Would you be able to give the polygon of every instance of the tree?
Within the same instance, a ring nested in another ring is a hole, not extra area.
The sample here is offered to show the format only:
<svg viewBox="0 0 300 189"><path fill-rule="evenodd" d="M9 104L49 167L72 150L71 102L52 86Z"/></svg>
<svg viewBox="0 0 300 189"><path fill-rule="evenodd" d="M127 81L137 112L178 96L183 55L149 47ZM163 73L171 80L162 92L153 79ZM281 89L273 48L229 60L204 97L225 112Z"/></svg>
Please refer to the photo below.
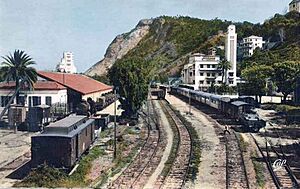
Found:
<svg viewBox="0 0 300 189"><path fill-rule="evenodd" d="M29 67L34 64L35 64L31 57L24 52L25 51L15 50L13 55L9 55L2 57L4 60L1 65L0 72L4 74L3 75L4 81L15 81L16 83L15 89L17 94L16 95L16 100L18 105L19 103L19 93L18 89L22 83L27 86L31 89L33 88L33 84L37 81L37 74L36 70L32 67Z"/></svg>
<svg viewBox="0 0 300 189"><path fill-rule="evenodd" d="M283 62L274 64L274 73L272 79L275 83L278 89L278 92L281 92L283 95L283 101L286 102L287 96L295 90L297 77L299 77L300 73L300 61L285 61Z"/></svg>
<svg viewBox="0 0 300 189"><path fill-rule="evenodd" d="M120 102L122 107L125 111L125 116L129 118L136 115L137 111L141 108L144 100L146 100L148 92L148 84L150 80L151 73L151 69L149 64L144 59L137 57L131 57L120 61L120 60L115 63L109 71L109 75L110 79L114 86L118 88L118 92L120 96Z"/></svg>
<svg viewBox="0 0 300 189"><path fill-rule="evenodd" d="M242 84L242 85L239 92L242 94L249 95L255 95L257 101L259 96L259 102L261 102L261 96L265 95L267 91L266 83L268 78L270 77L273 70L272 67L263 65L259 65L257 66L253 66L243 70L242 73L242 78L246 80L246 83Z"/></svg>
<svg viewBox="0 0 300 189"><path fill-rule="evenodd" d="M231 63L228 61L224 59L225 60L220 61L218 65L218 70L219 68L222 72L222 83L227 83L227 72L231 67Z"/></svg>

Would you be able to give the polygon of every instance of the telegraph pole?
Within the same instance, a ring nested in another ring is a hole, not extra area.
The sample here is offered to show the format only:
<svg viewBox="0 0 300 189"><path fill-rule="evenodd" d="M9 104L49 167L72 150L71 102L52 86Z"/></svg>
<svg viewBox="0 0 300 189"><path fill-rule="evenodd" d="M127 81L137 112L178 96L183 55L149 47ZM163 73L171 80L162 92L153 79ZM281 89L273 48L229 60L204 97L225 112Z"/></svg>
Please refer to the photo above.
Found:
<svg viewBox="0 0 300 189"><path fill-rule="evenodd" d="M116 91L116 87L114 90L114 98L115 96L114 103L114 152L113 157L114 161L116 159L117 151L116 136L116 108L117 110L116 103L117 98Z"/></svg>
<svg viewBox="0 0 300 189"><path fill-rule="evenodd" d="M189 92L189 113L191 116L191 98L190 89Z"/></svg>

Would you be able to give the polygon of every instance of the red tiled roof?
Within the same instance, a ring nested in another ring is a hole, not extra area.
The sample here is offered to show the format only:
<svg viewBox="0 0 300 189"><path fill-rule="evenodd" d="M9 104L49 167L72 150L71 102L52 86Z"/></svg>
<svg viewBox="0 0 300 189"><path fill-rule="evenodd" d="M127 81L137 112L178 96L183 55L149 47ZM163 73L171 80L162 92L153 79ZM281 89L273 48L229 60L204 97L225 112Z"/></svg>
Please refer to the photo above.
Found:
<svg viewBox="0 0 300 189"><path fill-rule="evenodd" d="M49 81L38 81L33 85L34 90L60 90L65 89L67 88L57 82ZM11 82L13 81L9 82L1 82L0 85L0 89L11 89L15 88L15 82ZM26 85L25 88L28 88Z"/></svg>
<svg viewBox="0 0 300 189"><path fill-rule="evenodd" d="M38 71L38 75L43 78L53 81L57 82L64 86L72 89L82 94L88 94L107 90L112 89L112 87L100 82L86 76L79 74L72 74L66 73L52 72Z"/></svg>

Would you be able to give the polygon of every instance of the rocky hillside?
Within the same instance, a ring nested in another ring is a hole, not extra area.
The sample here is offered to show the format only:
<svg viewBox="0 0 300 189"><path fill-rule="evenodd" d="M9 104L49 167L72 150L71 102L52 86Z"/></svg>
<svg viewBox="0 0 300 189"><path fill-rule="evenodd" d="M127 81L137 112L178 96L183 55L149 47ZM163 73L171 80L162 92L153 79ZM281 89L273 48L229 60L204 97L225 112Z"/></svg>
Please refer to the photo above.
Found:
<svg viewBox="0 0 300 189"><path fill-rule="evenodd" d="M106 74L108 69L113 65L116 60L124 58L124 56L137 56L142 57L150 61L154 61L159 71L166 73L172 72L172 75L178 74L180 66L186 61L188 56L192 53L200 50L206 51L207 47L223 43L221 32L221 30L225 30L230 23L221 21L217 19L213 20L205 20L187 17L171 17L163 16L161 17L149 20L142 20L131 32L119 35L113 41L108 48L104 59L100 61L86 71L86 74L92 76L97 75L101 76Z"/></svg>
<svg viewBox="0 0 300 189"><path fill-rule="evenodd" d="M117 59L120 59L136 46L149 32L150 26L153 22L153 20L149 19L144 19L146 20L141 20L135 28L131 31L130 32L119 35L113 40L106 51L104 58L100 61L98 62L90 68L85 72L86 74L91 76L98 75L104 75L108 72L107 71L113 64Z"/></svg>
<svg viewBox="0 0 300 189"><path fill-rule="evenodd" d="M253 24L248 22L238 23L234 23L217 19L209 20L205 20L187 17L172 17L164 16L149 20L142 20L131 32L120 35L111 43L106 53L105 58L89 69L86 73L91 76L96 75L105 75L110 67L114 64L116 60L134 56L141 57L149 61L155 65L159 77L164 77L172 75L179 75L183 64L187 62L189 54L196 52L207 53L208 48L220 45L224 45L224 31L225 33L229 24L236 24L239 39L252 35L263 36L265 40L271 41L272 48L265 52L260 52L260 57L254 56L257 59L265 56L265 53L283 51L293 45L299 46L300 34L300 13L293 12L286 15L282 15L276 14L273 18L266 20L264 24ZM251 59L247 61L253 61Z"/></svg>

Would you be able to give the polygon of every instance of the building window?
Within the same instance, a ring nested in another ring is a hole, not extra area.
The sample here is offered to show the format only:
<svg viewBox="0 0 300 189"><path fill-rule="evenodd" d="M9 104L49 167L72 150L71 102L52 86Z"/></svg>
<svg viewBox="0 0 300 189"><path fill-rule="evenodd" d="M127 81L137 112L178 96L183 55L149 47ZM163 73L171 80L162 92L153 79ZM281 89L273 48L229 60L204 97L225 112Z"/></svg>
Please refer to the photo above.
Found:
<svg viewBox="0 0 300 189"><path fill-rule="evenodd" d="M233 81L229 81L229 84L233 84Z"/></svg>
<svg viewBox="0 0 300 189"><path fill-rule="evenodd" d="M223 76L222 75L221 71L220 73L218 73L219 76Z"/></svg>
<svg viewBox="0 0 300 189"><path fill-rule="evenodd" d="M32 98L33 106L41 105L41 97L39 96L33 96Z"/></svg>
<svg viewBox="0 0 300 189"><path fill-rule="evenodd" d="M207 81L207 84L210 84L210 81Z"/></svg>
<svg viewBox="0 0 300 189"><path fill-rule="evenodd" d="M216 66L217 65L212 65L212 68L215 68Z"/></svg>
<svg viewBox="0 0 300 189"><path fill-rule="evenodd" d="M207 68L210 68L210 65L207 65Z"/></svg>
<svg viewBox="0 0 300 189"><path fill-rule="evenodd" d="M210 77L210 73L207 73L207 76Z"/></svg>
<svg viewBox="0 0 300 189"><path fill-rule="evenodd" d="M218 81L218 84L222 84L222 81Z"/></svg>
<svg viewBox="0 0 300 189"><path fill-rule="evenodd" d="M204 73L202 72L200 72L200 76L204 76Z"/></svg>
<svg viewBox="0 0 300 189"><path fill-rule="evenodd" d="M200 65L200 68L203 68L203 65Z"/></svg>
<svg viewBox="0 0 300 189"><path fill-rule="evenodd" d="M215 73L212 73L212 76L215 77Z"/></svg>
<svg viewBox="0 0 300 189"><path fill-rule="evenodd" d="M52 97L50 96L46 96L45 99L46 105L51 106L52 102Z"/></svg>
<svg viewBox="0 0 300 189"><path fill-rule="evenodd" d="M205 81L200 81L201 86L204 82Z"/></svg>
<svg viewBox="0 0 300 189"><path fill-rule="evenodd" d="M8 101L10 100L11 96L1 96L1 107L6 107L4 106L8 105Z"/></svg>
<svg viewBox="0 0 300 189"><path fill-rule="evenodd" d="M189 75L192 76L193 74L191 71Z"/></svg>
<svg viewBox="0 0 300 189"><path fill-rule="evenodd" d="M195 84L195 80L193 80L193 84Z"/></svg>
<svg viewBox="0 0 300 189"><path fill-rule="evenodd" d="M32 97L28 97L29 101L28 99L28 106L31 107L32 105Z"/></svg>
<svg viewBox="0 0 300 189"><path fill-rule="evenodd" d="M231 76L232 78L233 75L232 71L231 73L230 71L229 76Z"/></svg>
<svg viewBox="0 0 300 189"><path fill-rule="evenodd" d="M23 96L19 96L19 103L23 105L25 105L25 97Z"/></svg>

